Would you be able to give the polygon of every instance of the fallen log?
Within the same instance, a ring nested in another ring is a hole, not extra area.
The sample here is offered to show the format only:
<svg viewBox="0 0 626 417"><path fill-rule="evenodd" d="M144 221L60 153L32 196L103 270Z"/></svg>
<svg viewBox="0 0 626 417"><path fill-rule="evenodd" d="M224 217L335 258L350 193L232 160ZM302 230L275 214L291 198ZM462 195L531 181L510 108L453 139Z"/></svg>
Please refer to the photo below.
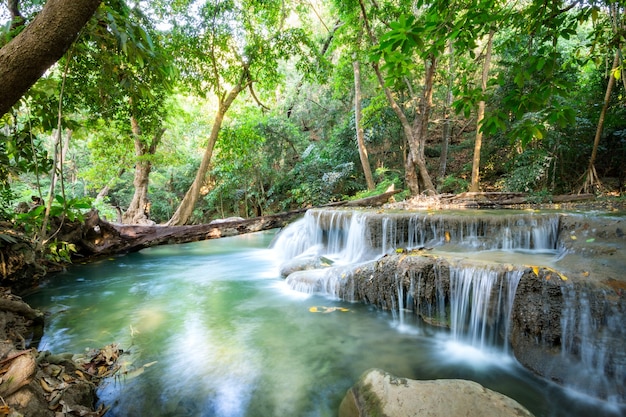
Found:
<svg viewBox="0 0 626 417"><path fill-rule="evenodd" d="M520 205L525 204L533 204L537 203L536 198L523 193L513 192L465 192L455 195L451 195L439 196L442 202L450 204L461 204L487 208L491 207ZM576 194L574 195L559 195L548 197L546 203L562 203L582 201L595 199L595 195L591 194Z"/></svg>
<svg viewBox="0 0 626 417"><path fill-rule="evenodd" d="M127 225L107 222L101 219L95 211L91 212L85 222L85 232L81 240L77 245L79 255L86 258L105 256L135 252L148 247L161 245L186 243L251 233L283 227L304 213L307 209L300 210L248 219L228 221L206 224L179 226L149 225Z"/></svg>
<svg viewBox="0 0 626 417"><path fill-rule="evenodd" d="M247 219L225 219L206 224L179 226L149 225L128 225L116 223L110 223L101 219L95 211L90 212L85 221L81 241L76 243L79 257L89 258L134 252L149 247L167 244L179 244L251 233L285 227L289 223L305 213L309 208L304 208L292 211ZM341 206L357 207L382 205L400 190L391 190L382 194L357 200L339 202L326 205L326 207Z"/></svg>

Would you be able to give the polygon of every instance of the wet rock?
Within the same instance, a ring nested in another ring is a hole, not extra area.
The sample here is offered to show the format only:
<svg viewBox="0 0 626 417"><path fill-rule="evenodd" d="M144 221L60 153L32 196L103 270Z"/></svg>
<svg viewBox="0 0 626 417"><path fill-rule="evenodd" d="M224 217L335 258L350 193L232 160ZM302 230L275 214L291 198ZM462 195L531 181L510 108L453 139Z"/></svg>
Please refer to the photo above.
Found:
<svg viewBox="0 0 626 417"><path fill-rule="evenodd" d="M509 342L511 351L522 365L544 378L603 399L611 399L618 402L626 402L626 351L622 348L626 336L626 299L622 278L599 280L603 275L595 276L593 271L589 274L562 274L549 266L489 265L490 270L498 275L498 282L493 285L485 323L498 330L498 338ZM418 315L428 324L450 328L451 269L472 268L475 274L480 275L481 265L465 259L461 261L435 254L407 252L385 256L375 261L358 265L341 273L342 279L337 279L332 268L324 275L308 275L307 279L315 284L315 290L325 292L333 282L332 295L348 300L364 302L385 310L396 311L400 308ZM504 297L501 293L506 274L519 269L521 274L510 313L503 316L499 304ZM403 293L403 299L399 300L399 293Z"/></svg>
<svg viewBox="0 0 626 417"><path fill-rule="evenodd" d="M510 337L513 351L516 357L522 364L536 373L553 380L563 382L565 376L554 374L560 370L560 366L554 366L561 353L561 314L563 307L563 299L560 279L546 279L546 274L541 277L536 276L532 270L527 269L522 277L518 286L512 314L512 333Z"/></svg>
<svg viewBox="0 0 626 417"><path fill-rule="evenodd" d="M295 272L300 271L305 271L324 268L330 266L333 262L319 255L311 255L309 256L300 256L288 261L284 262L280 267L280 274L282 277L286 277Z"/></svg>
<svg viewBox="0 0 626 417"><path fill-rule="evenodd" d="M486 388L477 383L464 380L441 380L419 381L396 377L379 369L374 369L365 373L354 387L348 391L340 406L339 417L439 417L479 416L484 417L514 417L533 416L530 412L511 398Z"/></svg>

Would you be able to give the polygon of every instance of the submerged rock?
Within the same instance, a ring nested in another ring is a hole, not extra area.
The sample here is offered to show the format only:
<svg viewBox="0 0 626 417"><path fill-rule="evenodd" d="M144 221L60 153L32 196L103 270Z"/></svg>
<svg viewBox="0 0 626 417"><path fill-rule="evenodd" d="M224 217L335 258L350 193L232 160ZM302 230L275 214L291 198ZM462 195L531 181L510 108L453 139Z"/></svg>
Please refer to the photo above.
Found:
<svg viewBox="0 0 626 417"><path fill-rule="evenodd" d="M514 417L533 416L528 410L514 400L504 395L488 389L477 383L459 379L419 381L397 377L378 369L372 369L364 374L358 382L347 393L340 406L339 417L451 417L470 416L493 417Z"/></svg>

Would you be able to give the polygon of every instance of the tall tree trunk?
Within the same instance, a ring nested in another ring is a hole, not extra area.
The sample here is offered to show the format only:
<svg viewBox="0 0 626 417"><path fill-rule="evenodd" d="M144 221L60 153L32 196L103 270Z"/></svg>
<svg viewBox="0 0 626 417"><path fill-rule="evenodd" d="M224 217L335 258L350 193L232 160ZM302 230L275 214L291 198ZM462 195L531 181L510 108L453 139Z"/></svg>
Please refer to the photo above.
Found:
<svg viewBox="0 0 626 417"><path fill-rule="evenodd" d="M419 185L420 181L424 184L425 191L432 193L436 193L435 188L428 172L420 145L425 142L425 138L417 137L407 117L396 101L390 89L386 86L384 78L377 62L373 62L372 66L374 70L380 86L383 90L390 106L400 121L404 133L407 140L408 148L407 157L405 165L405 182L412 195L416 195L420 193L420 189ZM361 10L365 27L369 36L371 43L375 44L376 40L369 23L365 7L363 0L358 0ZM419 178L416 171L416 166L419 173ZM425 134L425 132L420 132L420 134ZM432 83L431 85L431 94L432 92Z"/></svg>
<svg viewBox="0 0 626 417"><path fill-rule="evenodd" d="M433 90L437 61L434 56L430 56L425 65L425 76L424 85L419 103L419 113L414 121L412 139L413 143L409 142L409 146L414 150L413 155L417 157L413 160L413 170L417 169L419 173L420 186L426 191L434 194L435 190L426 167L425 156L425 148L429 130L430 116L432 109L432 102ZM419 193L418 188L413 195Z"/></svg>
<svg viewBox="0 0 626 417"><path fill-rule="evenodd" d="M122 222L126 224L153 224L154 222L149 219L150 201L148 195L149 177L152 165L150 160L145 156L154 155L165 130L161 129L153 137L149 144L144 143L141 137L142 133L139 124L135 117L131 117L131 125L134 138L136 160L134 179L133 183L134 187L134 194L128 208L122 217Z"/></svg>
<svg viewBox="0 0 626 417"><path fill-rule="evenodd" d="M0 49L0 116L6 113L28 90L44 73L52 65L62 57L77 37L82 28L92 16L102 0L47 0L41 12L35 18L21 33Z"/></svg>
<svg viewBox="0 0 626 417"><path fill-rule="evenodd" d="M59 174L62 175L58 170L60 164L59 163L60 152L59 149L62 138L62 132L60 128L59 128L54 132L53 145L53 166L50 175L50 183L48 197L46 204L42 228L40 232L40 240L42 241L46 238L50 212L51 212L52 203L55 197L56 187Z"/></svg>
<svg viewBox="0 0 626 417"><path fill-rule="evenodd" d="M603 104L599 118L596 131L591 155L583 184L578 193L589 193L595 188L601 185L595 167L595 161L603 129L604 122L608 108L612 91L616 80L614 74L619 67L620 59L620 51L618 48L615 53L614 59L610 73Z"/></svg>
<svg viewBox="0 0 626 417"><path fill-rule="evenodd" d="M469 191L472 192L479 192L480 190L479 178L480 166L480 156L482 145L483 134L482 129L482 123L484 119L485 109L486 104L484 98L487 88L487 83L490 66L494 33L494 29L489 32L483 66L481 80L481 88L483 99L478 103L476 137L473 158L471 183Z"/></svg>
<svg viewBox="0 0 626 417"><path fill-rule="evenodd" d="M201 188L204 183L209 167L213 150L215 145L226 113L240 92L248 86L243 75L238 84L234 86L226 97L219 99L218 110L216 114L206 149L194 180L172 217L167 223L168 226L185 225L191 217L196 204L199 198ZM247 78L247 69L244 74Z"/></svg>
<svg viewBox="0 0 626 417"><path fill-rule="evenodd" d="M448 47L449 54L448 75L448 82L444 110L444 120L442 138L442 143L439 168L439 178L442 179L446 176L447 166L448 148L451 135L451 122L450 118L451 112L451 107L453 100L453 89L455 74L454 63L455 65L454 56L454 47L452 41L450 41Z"/></svg>
<svg viewBox="0 0 626 417"><path fill-rule="evenodd" d="M372 174L368 158L367 148L366 147L364 137L364 132L361 121L362 117L361 97L360 63L356 58L353 62L353 67L355 87L355 124L359 154L368 189L369 190L375 189L375 185Z"/></svg>
<svg viewBox="0 0 626 417"><path fill-rule="evenodd" d="M48 225L51 211L52 203L55 198L56 186L57 179L61 177L61 187L64 209L64 213L66 208L66 204L63 180L63 164L62 139L63 111L63 102L65 87L66 77L69 70L69 60L66 64L63 74L60 88L59 99L57 111L57 126L53 143L53 162L48 199L45 208L44 216L41 229L39 233L39 242L42 246L55 236L58 230L52 234L48 236ZM67 135L71 136L72 132L70 129ZM67 141L69 144L69 137Z"/></svg>

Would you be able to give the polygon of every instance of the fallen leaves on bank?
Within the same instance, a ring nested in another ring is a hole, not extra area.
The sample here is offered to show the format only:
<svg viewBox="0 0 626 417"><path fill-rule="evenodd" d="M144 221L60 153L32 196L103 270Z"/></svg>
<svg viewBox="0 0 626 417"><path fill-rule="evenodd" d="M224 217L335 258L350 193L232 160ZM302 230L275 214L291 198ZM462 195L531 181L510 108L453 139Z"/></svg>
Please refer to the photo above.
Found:
<svg viewBox="0 0 626 417"><path fill-rule="evenodd" d="M43 396L43 408L47 402L47 408L57 417L79 416L84 417L102 417L108 409L103 405L94 411L92 404L84 404L86 398L92 398L96 387L102 379L113 376L119 370L118 359L123 352L115 343L101 349L93 350L81 355L64 354L54 355L46 351L38 352L34 349L19 351L14 350L6 354L6 358L0 361L0 417L18 417L23 416L20 405L30 403L29 407L33 406L31 397L38 392ZM32 389L32 384L39 385L40 389ZM31 389L20 390L30 385Z"/></svg>
<svg viewBox="0 0 626 417"><path fill-rule="evenodd" d="M75 416L94 417L100 417L104 415L108 408L101 404L97 410L91 410L83 405L71 404L64 398L68 391L73 385L82 384L89 384L95 387L104 378L113 376L119 369L117 363L119 356L124 352L115 344L111 344L99 349L91 350L83 355L73 355L72 361L65 360L63 356L51 355L47 352L41 352L38 359L43 368L44 374L39 380L41 387L45 391L49 409L55 411L55 417Z"/></svg>

